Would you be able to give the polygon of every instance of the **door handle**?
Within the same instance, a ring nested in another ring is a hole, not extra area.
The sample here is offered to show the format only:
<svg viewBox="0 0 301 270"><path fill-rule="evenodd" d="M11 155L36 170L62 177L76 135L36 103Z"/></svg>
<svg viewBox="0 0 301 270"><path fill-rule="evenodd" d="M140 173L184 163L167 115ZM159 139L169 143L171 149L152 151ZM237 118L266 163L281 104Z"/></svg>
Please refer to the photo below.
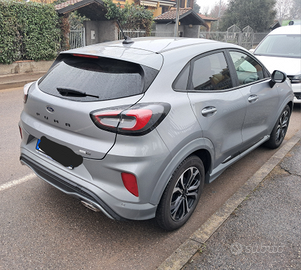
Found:
<svg viewBox="0 0 301 270"><path fill-rule="evenodd" d="M211 106L203 108L201 112L203 116L210 116L216 113L217 112L217 108L213 107L214 106Z"/></svg>
<svg viewBox="0 0 301 270"><path fill-rule="evenodd" d="M248 99L249 104L250 103L253 103L257 101L258 100L258 96L256 95L250 95Z"/></svg>

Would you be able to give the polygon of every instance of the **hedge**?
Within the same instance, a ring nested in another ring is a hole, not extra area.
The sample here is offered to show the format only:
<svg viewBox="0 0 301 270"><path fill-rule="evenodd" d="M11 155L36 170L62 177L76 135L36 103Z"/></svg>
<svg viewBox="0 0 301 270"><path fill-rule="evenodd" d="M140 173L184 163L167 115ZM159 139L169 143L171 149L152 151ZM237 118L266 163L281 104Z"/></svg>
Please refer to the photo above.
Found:
<svg viewBox="0 0 301 270"><path fill-rule="evenodd" d="M51 60L55 58L60 46L60 36L59 19L57 13L52 5L32 2L20 2L8 0L0 0L0 63L9 64L18 60L33 60L37 61L42 60Z"/></svg>

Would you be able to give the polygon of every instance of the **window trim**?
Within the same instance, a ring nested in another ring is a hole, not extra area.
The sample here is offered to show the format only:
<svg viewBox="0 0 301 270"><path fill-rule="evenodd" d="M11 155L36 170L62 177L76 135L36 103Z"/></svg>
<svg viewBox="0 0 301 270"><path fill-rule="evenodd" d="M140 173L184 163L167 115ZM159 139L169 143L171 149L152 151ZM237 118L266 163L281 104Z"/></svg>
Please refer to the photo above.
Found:
<svg viewBox="0 0 301 270"><path fill-rule="evenodd" d="M228 65L229 65L229 69L232 74L233 79L235 79L235 83L234 87L237 89L241 88L242 87L249 86L257 83L267 81L265 80L270 80L271 76L271 75L267 69L265 67L255 56L248 52L244 50L242 50L238 48L226 48L225 51L227 59ZM234 64L230 54L230 52L236 52L244 54L248 56L258 63L262 68L263 72L263 74L265 77L259 80L245 84L240 85L239 82L237 72L236 72Z"/></svg>
<svg viewBox="0 0 301 270"><path fill-rule="evenodd" d="M187 84L187 91L192 92L201 92L205 93L218 92L224 92L229 91L233 89L235 85L234 82L229 65L229 64L226 57L226 53L225 49L220 49L208 52L207 52L197 56L192 59L191 60L190 71ZM227 89L215 90L205 90L199 89L201 90L196 90L192 88L192 74L193 74L194 62L195 62L200 59L218 53L222 53L224 56L224 58L229 69L229 71L232 83L232 87ZM188 89L189 88L191 88L192 89Z"/></svg>
<svg viewBox="0 0 301 270"><path fill-rule="evenodd" d="M189 81L189 77L191 69L191 60L189 60L184 66L176 77L172 84L172 89L176 92L187 92L188 83ZM175 85L178 81L179 77L185 72L186 68L188 68L188 74L186 84L186 89L177 89L175 86Z"/></svg>
<svg viewBox="0 0 301 270"><path fill-rule="evenodd" d="M227 92L239 89L243 87L248 86L268 80L270 80L271 74L261 62L252 54L242 49L231 47L233 48L226 48L218 49L203 53L196 56L190 59L184 66L175 79L172 84L172 88L175 92L198 93L216 93ZM220 52L224 54L225 59L228 66L233 86L231 88L219 90L200 90L188 89L192 84L192 74L194 62L201 58ZM229 51L239 52L244 54L250 57L259 64L263 69L263 73L265 78L246 84L240 85L238 79L234 64ZM188 65L189 72L187 80L186 89L176 89L175 84L180 76L182 75L185 70Z"/></svg>
<svg viewBox="0 0 301 270"><path fill-rule="evenodd" d="M180 72L172 84L172 87L175 92L197 93L218 93L231 91L236 89L236 81L234 80L231 68L233 68L234 67L230 67L228 58L226 57L229 57L226 51L226 48L220 48L222 49L218 49L206 52L198 55L190 59ZM231 79L232 83L232 87L227 89L217 90L200 90L188 89L192 84L192 73L195 60L196 61L201 58L212 55L218 53L223 53L226 62L228 66ZM188 75L186 89L177 89L175 88L175 84L180 76L181 76L188 65L189 65L189 73Z"/></svg>

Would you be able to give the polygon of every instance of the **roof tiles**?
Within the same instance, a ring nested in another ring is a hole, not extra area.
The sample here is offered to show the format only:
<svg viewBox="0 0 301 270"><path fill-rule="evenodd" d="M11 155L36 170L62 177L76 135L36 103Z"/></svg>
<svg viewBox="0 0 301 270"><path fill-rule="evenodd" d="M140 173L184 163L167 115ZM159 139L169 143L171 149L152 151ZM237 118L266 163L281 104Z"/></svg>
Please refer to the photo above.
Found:
<svg viewBox="0 0 301 270"><path fill-rule="evenodd" d="M155 18L156 22L158 20L172 20L176 19L176 15L177 9L175 8L171 8L170 10L160 15ZM180 8L179 11L179 16L180 16L188 12L189 10L190 12L192 8Z"/></svg>

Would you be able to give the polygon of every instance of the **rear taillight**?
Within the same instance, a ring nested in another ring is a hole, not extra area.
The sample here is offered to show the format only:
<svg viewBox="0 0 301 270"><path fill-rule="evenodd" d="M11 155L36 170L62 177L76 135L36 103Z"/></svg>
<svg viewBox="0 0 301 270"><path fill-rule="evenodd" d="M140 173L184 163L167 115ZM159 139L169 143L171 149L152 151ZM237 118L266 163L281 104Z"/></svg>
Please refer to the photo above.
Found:
<svg viewBox="0 0 301 270"><path fill-rule="evenodd" d="M19 124L19 130L21 138L22 139L23 139L23 135L22 130Z"/></svg>
<svg viewBox="0 0 301 270"><path fill-rule="evenodd" d="M121 134L128 135L143 135L149 132L155 128L165 117L168 113L170 109L170 105L166 103L153 103L149 104L138 104L131 107L127 106L115 107L102 110L93 111L90 115L95 125L101 129Z"/></svg>
<svg viewBox="0 0 301 270"><path fill-rule="evenodd" d="M25 86L24 84L23 91L24 95L23 99L24 103L26 103L28 98L28 95L30 88L33 84L33 82L29 83L28 82Z"/></svg>

